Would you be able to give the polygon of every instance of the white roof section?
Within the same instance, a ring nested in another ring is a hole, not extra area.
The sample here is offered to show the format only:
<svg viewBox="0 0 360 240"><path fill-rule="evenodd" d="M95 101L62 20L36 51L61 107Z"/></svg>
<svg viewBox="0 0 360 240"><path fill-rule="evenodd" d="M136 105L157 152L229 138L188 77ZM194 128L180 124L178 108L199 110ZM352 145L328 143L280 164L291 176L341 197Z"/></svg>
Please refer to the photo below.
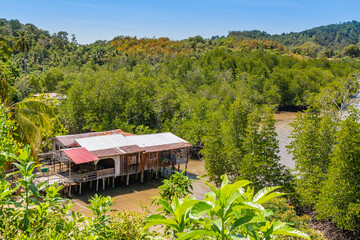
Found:
<svg viewBox="0 0 360 240"><path fill-rule="evenodd" d="M75 139L75 141L79 143L82 147L85 147L89 151L93 151L120 147L136 145L140 147L148 147L160 145L179 143L189 143L183 139L178 137L171 133L167 132L165 133L150 134L140 135L124 136L120 134L114 135L96 136L92 137Z"/></svg>

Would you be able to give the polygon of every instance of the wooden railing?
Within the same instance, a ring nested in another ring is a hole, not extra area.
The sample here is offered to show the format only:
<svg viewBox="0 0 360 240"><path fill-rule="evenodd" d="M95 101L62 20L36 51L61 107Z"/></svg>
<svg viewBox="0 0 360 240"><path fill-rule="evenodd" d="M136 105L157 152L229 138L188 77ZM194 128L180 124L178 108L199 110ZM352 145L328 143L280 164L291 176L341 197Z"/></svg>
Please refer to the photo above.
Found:
<svg viewBox="0 0 360 240"><path fill-rule="evenodd" d="M93 180L96 180L96 173L94 172L87 172L89 173L77 174L73 176L69 177L68 177L71 182L85 182Z"/></svg>
<svg viewBox="0 0 360 240"><path fill-rule="evenodd" d="M98 170L97 173L97 177L98 179L108 177L113 177L115 174L115 168L110 168L108 169Z"/></svg>

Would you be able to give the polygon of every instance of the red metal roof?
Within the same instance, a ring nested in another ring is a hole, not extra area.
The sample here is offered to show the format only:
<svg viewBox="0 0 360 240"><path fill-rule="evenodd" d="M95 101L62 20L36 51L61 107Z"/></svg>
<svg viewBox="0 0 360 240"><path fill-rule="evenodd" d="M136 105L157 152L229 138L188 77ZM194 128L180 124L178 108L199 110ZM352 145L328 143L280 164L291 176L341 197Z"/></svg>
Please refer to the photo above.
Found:
<svg viewBox="0 0 360 240"><path fill-rule="evenodd" d="M96 136L109 135L120 134L124 136L130 136L135 134L127 133L120 129L118 129L114 130L101 132L93 132L80 134L68 135L59 136L53 137L59 140L64 146L71 146L75 141L75 139L86 138Z"/></svg>
<svg viewBox="0 0 360 240"><path fill-rule="evenodd" d="M80 164L94 161L100 159L94 155L85 148L73 148L71 149L66 149L62 151L75 163L78 164Z"/></svg>

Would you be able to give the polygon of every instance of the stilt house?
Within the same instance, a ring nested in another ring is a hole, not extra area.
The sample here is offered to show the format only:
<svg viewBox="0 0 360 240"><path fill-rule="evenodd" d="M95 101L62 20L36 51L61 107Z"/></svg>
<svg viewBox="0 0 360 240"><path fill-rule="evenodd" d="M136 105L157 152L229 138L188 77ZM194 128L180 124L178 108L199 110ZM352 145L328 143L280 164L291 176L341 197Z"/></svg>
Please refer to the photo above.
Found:
<svg viewBox="0 0 360 240"><path fill-rule="evenodd" d="M157 177L158 170L162 167L170 167L174 168L182 164L186 164L186 169L189 156L189 148L191 144L171 133L163 133L139 135L130 134L119 129L110 131L71 135L57 136L52 139L53 169L51 170L64 180L54 179L54 182L62 181L64 185L80 184L80 190L82 182L91 182L96 181L97 189L99 180L112 179L114 184L114 179L119 176L126 177L126 183L128 186L130 175L135 174L139 175L142 183L145 171L155 171ZM51 183L51 179L46 180ZM54 166L58 163L58 167Z"/></svg>

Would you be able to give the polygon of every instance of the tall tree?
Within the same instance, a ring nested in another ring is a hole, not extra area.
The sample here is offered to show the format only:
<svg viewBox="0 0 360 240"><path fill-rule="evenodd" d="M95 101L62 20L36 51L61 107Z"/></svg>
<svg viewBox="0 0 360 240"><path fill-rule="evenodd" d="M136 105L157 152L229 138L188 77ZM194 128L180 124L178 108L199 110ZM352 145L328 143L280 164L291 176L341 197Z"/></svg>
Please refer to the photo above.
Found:
<svg viewBox="0 0 360 240"><path fill-rule="evenodd" d="M299 113L295 121L290 125L294 128L291 135L292 139L291 143L287 147L289 152L293 154L293 159L295 162L295 173L297 177L295 187L296 191L299 195L303 204L308 205L314 205L318 199L320 189L323 184L329 165L333 147L335 143L335 134L337 130L337 122L332 115L328 114L319 115L321 114L308 109L305 114Z"/></svg>
<svg viewBox="0 0 360 240"><path fill-rule="evenodd" d="M25 32L24 31L22 32L17 31L18 37L16 38L16 42L14 46L14 49L23 54L23 65L24 71L26 70L25 59L26 54L30 49L30 41L26 36Z"/></svg>
<svg viewBox="0 0 360 240"><path fill-rule="evenodd" d="M334 148L333 155L325 181L320 193L319 198L315 207L319 218L326 218L336 223L338 227L344 228L350 230L359 229L360 223L360 167L360 145L359 141L360 137L360 113L358 109L351 108L347 117L341 122L339 130L336 135L336 140L337 142Z"/></svg>
<svg viewBox="0 0 360 240"><path fill-rule="evenodd" d="M279 150L278 140L276 138L277 135L275 127L275 121L272 110L268 109L261 110L256 108L253 112L248 115L245 139L243 145L244 152L245 154L238 168L241 179L249 179L257 189L268 186L274 186L279 185L283 186L288 190L292 191L291 182L292 184L292 177L289 170L283 165L279 163L280 158L278 154Z"/></svg>
<svg viewBox="0 0 360 240"><path fill-rule="evenodd" d="M280 184L287 187L288 190L291 190L290 184L292 180L290 172L283 166L279 162L278 152L279 152L278 142L276 138L275 121L272 112L268 109L261 109L252 107L245 104L242 100L238 99L231 105L227 119L220 120L218 116L209 127L209 131L203 139L204 145L202 152L206 160L205 165L211 180L219 183L221 174L226 174L230 176L232 180L239 179L251 179L255 188L259 189L266 186L273 186Z"/></svg>

